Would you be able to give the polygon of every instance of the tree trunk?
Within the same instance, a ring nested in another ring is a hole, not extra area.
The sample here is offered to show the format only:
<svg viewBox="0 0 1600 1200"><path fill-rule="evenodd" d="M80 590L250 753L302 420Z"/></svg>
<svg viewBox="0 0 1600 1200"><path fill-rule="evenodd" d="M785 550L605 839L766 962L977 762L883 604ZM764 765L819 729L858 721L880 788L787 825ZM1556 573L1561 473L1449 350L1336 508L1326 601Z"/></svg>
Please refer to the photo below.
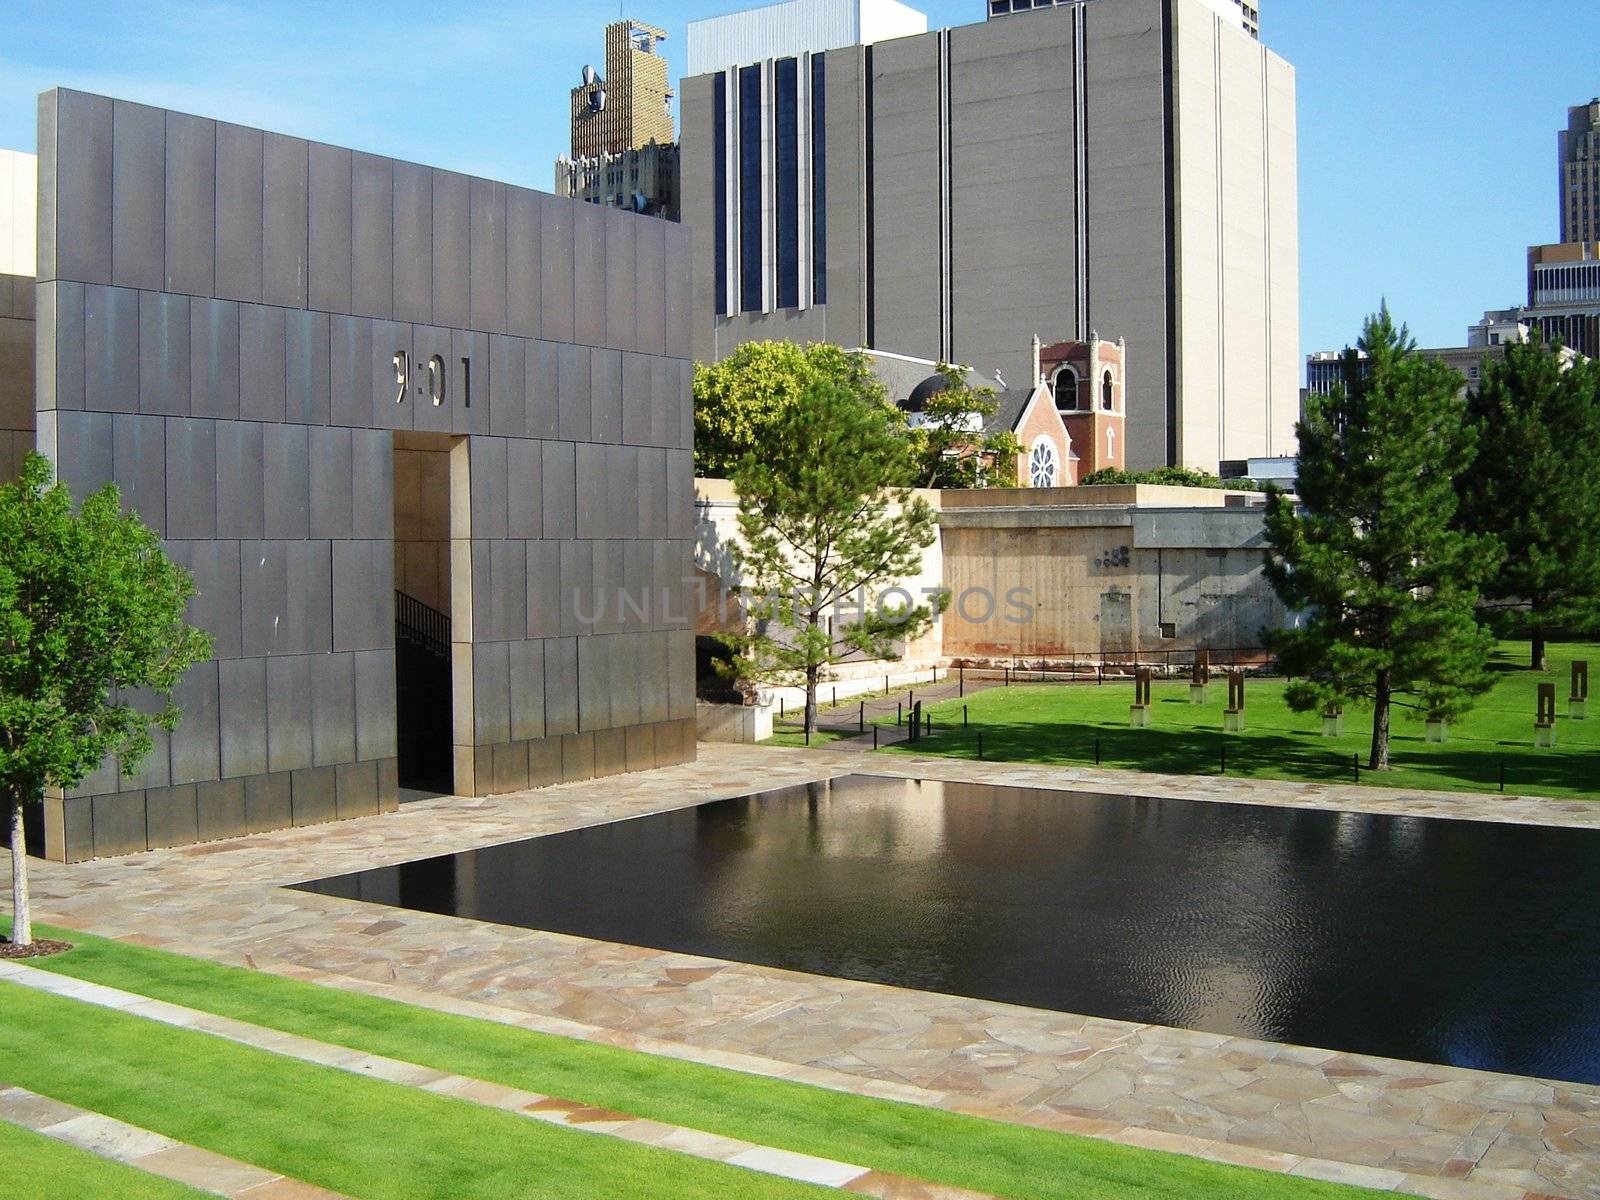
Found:
<svg viewBox="0 0 1600 1200"><path fill-rule="evenodd" d="M1532 670L1543 673L1548 667L1547 661L1545 632L1542 625L1534 625L1531 630L1531 644L1530 665Z"/></svg>
<svg viewBox="0 0 1600 1200"><path fill-rule="evenodd" d="M808 666L806 670L804 724L804 728L807 734L815 733L816 725L817 693L819 669L814 666Z"/></svg>
<svg viewBox="0 0 1600 1200"><path fill-rule="evenodd" d="M1390 673L1386 670L1378 673L1375 688L1372 738L1368 769L1378 771L1390 770L1389 755L1389 745L1391 704Z"/></svg>
<svg viewBox="0 0 1600 1200"><path fill-rule="evenodd" d="M29 899L23 805L16 793L12 792L8 797L12 868L12 908L13 916L11 940L14 945L24 947L32 945L31 911Z"/></svg>

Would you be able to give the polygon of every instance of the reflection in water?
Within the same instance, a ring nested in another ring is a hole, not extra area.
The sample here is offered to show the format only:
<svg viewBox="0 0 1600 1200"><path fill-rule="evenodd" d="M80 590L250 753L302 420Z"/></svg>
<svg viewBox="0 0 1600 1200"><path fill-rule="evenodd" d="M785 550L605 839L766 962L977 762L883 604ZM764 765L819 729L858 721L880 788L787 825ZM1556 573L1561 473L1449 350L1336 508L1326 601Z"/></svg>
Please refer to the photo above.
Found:
<svg viewBox="0 0 1600 1200"><path fill-rule="evenodd" d="M307 890L613 941L1073 1012L1545 1077L1600 1083L1600 908L1584 899L1600 893L1600 833L938 782L849 777L306 884Z"/></svg>

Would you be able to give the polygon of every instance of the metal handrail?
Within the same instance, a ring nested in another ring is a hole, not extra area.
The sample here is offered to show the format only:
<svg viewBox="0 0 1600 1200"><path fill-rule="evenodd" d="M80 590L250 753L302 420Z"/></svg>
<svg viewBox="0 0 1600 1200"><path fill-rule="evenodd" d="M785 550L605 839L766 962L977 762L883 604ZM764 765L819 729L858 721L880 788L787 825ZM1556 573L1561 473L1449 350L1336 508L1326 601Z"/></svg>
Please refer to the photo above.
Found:
<svg viewBox="0 0 1600 1200"><path fill-rule="evenodd" d="M451 633L451 619L447 614L406 593L396 589L395 594L395 615L396 639L416 646L442 659L448 659L450 655Z"/></svg>

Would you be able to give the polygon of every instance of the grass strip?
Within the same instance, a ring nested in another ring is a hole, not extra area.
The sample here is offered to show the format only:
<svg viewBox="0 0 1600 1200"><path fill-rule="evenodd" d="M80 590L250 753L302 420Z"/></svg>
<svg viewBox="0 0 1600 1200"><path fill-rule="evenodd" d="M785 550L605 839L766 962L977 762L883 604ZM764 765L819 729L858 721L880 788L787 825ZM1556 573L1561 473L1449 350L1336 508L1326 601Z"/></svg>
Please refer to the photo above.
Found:
<svg viewBox="0 0 1600 1200"><path fill-rule="evenodd" d="M1228 776L1325 783L1359 783L1370 786L1499 793L1503 773L1505 792L1578 799L1596 799L1596 760L1600 753L1600 711L1583 721L1565 717L1571 662L1582 659L1600 666L1600 645L1570 643L1550 646L1548 672L1532 672L1516 663L1518 648L1505 643L1494 660L1495 684L1466 717L1450 727L1447 743L1429 743L1424 725L1408 708L1395 711L1391 739L1391 771L1367 771L1372 711L1349 708L1340 737L1323 737L1320 713L1294 713L1283 699L1285 680L1252 678L1246 681L1246 730L1227 734L1222 729L1228 689L1225 674L1214 670L1206 705L1191 704L1187 679L1157 681L1152 688L1152 726L1130 729L1131 678L1098 684L1028 683L1023 671L1011 687L988 688L965 697L927 702L935 733L915 743L902 742L885 749L891 753L978 759L980 730L985 761L1104 767L1173 774ZM1558 745L1553 749L1535 749L1533 724L1540 683L1555 683L1558 697ZM876 718L878 724L893 725L893 714Z"/></svg>
<svg viewBox="0 0 1600 1200"><path fill-rule="evenodd" d="M50 932L78 944L70 953L33 961L41 968L338 1045L762 1144L868 1166L879 1170L1024 1200L1115 1200L1169 1196L1186 1200L1335 1200L1369 1192L912 1105L869 1098L545 1034L67 931Z"/></svg>
<svg viewBox="0 0 1600 1200"><path fill-rule="evenodd" d="M725 1165L554 1126L426 1091L305 1063L205 1034L0 981L0 1077L31 1090L278 1173L365 1200L553 1200L558 1197L725 1198L729 1200L808 1200L821 1194L813 1187Z"/></svg>
<svg viewBox="0 0 1600 1200"><path fill-rule="evenodd" d="M90 1197L115 1197L119 1200L202 1200L209 1195L189 1187L110 1160L36 1132L0 1120L0 1176L6 1200L85 1200Z"/></svg>

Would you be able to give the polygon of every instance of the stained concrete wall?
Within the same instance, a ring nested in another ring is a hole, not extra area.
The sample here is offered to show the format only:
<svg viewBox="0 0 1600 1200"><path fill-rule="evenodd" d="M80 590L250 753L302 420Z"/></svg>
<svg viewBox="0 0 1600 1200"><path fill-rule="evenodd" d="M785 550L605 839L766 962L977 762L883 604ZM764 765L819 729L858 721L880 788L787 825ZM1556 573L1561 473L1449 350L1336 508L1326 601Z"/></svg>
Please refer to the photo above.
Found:
<svg viewBox="0 0 1600 1200"><path fill-rule="evenodd" d="M693 533L687 231L666 223L370 154L61 89L40 98L37 333L39 443L77 493L111 480L198 581L191 619L216 636L216 659L189 672L175 695L185 720L132 777L110 764L46 807L47 852L68 860L375 812L395 803L395 447L410 432L452 436L451 593L457 791L479 794L693 758L693 643L680 594ZM655 597L645 612L618 606L615 593L626 587Z"/></svg>
<svg viewBox="0 0 1600 1200"><path fill-rule="evenodd" d="M1263 574L1264 512L1247 494L1196 489L1136 486L1014 491L948 493L941 520L945 583L958 599L944 618L943 654L953 660L1009 659L1086 660L1103 655L1155 659L1168 652L1259 649L1265 630L1282 627L1289 616ZM998 598L992 612L981 601L988 594Z"/></svg>
<svg viewBox="0 0 1600 1200"><path fill-rule="evenodd" d="M939 541L925 551L918 574L897 583L914 590L944 588L951 596L950 606L930 633L905 649L911 664L1024 660L1083 661L1108 656L1158 662L1163 654L1195 650L1259 650L1265 630L1283 627L1292 616L1277 599L1262 570L1265 528L1259 495L1180 487L1134 485L1126 486L953 490L920 493L939 509ZM696 554L701 566L730 586L739 583L726 549L736 536L736 497L726 480L697 480L700 526ZM882 675L883 664L864 662L839 669L841 679ZM711 618L722 614L702 610L702 629L724 628ZM700 601L714 601L714 589L705 588Z"/></svg>

